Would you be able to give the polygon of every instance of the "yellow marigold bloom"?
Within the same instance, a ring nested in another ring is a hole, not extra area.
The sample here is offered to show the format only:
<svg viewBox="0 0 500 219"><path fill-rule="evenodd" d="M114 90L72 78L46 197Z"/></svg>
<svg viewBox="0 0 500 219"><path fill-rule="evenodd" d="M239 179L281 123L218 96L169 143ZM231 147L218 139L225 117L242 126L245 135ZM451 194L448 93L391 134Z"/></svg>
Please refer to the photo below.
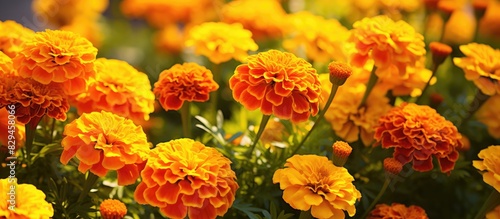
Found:
<svg viewBox="0 0 500 219"><path fill-rule="evenodd" d="M321 90L321 85L316 71L311 64L291 53L274 50L268 50L248 57L248 63L239 65L236 69L234 74L230 79L229 84L233 94L234 99L239 102L249 110L253 110L260 109L264 115L270 115L272 114L281 119L290 119L295 123L307 121L310 115L315 115L318 113L319 97Z"/></svg>
<svg viewBox="0 0 500 219"><path fill-rule="evenodd" d="M242 25L238 23L230 24L219 22L207 22L190 28L185 44L187 46L194 46L196 54L205 56L212 62L217 64L228 61L233 58L239 61L243 61L248 55L247 51L255 51L258 49L258 45L252 40L252 34L249 30L243 29Z"/></svg>
<svg viewBox="0 0 500 219"><path fill-rule="evenodd" d="M32 5L33 11L51 24L59 27L74 23L78 17L83 17L89 20L93 20L101 14L107 7L109 3L109 0L90 0L86 1L74 0L33 0Z"/></svg>
<svg viewBox="0 0 500 219"><path fill-rule="evenodd" d="M413 168L418 171L423 172L429 171L433 169L432 156L438 159L439 166L442 172L447 173L454 169L455 163L458 159L459 154L457 150L462 147L461 135L455 126L430 107L425 105L419 105L412 103L404 103L399 106L393 108L379 119L379 123L374 136L378 143L381 143L383 148L395 148L393 155L394 158L403 164L413 162Z"/></svg>
<svg viewBox="0 0 500 219"><path fill-rule="evenodd" d="M390 206L385 204L378 204L368 217L368 219L391 219L395 218L422 219L429 219L424 209L418 206L412 205L408 207L402 204L396 203L392 203Z"/></svg>
<svg viewBox="0 0 500 219"><path fill-rule="evenodd" d="M500 93L500 50L494 49L488 45L475 43L471 43L466 45L461 45L459 48L466 57L454 58L453 61L455 65L463 69L466 79L474 82L474 83L484 94L492 96Z"/></svg>
<svg viewBox="0 0 500 219"><path fill-rule="evenodd" d="M283 42L283 46L286 50L298 55L304 50L308 59L325 63L332 60L341 61L347 61L347 52L344 45L349 36L349 31L336 20L334 19L326 19L306 11L302 11L288 16L292 26L288 31L287 37Z"/></svg>
<svg viewBox="0 0 500 219"><path fill-rule="evenodd" d="M364 82L359 82L358 76L354 75L349 77L344 85L338 88L336 95L324 117L331 125L336 134L344 140L351 143L356 141L360 138L365 146L370 146L373 142L374 129L377 125L378 119L388 111L391 107L389 103L389 99L385 97L385 93L378 90L373 90L366 102L365 106L358 108L366 90L366 84ZM328 75L323 73L320 77L323 93L323 97L328 96L331 91L332 84L328 82ZM324 97L323 101L327 101Z"/></svg>
<svg viewBox="0 0 500 219"><path fill-rule="evenodd" d="M473 166L482 172L484 182L490 185L500 192L500 171L498 167L500 166L500 145L492 145L487 148L480 151L478 157L483 160L477 160L473 161Z"/></svg>
<svg viewBox="0 0 500 219"><path fill-rule="evenodd" d="M137 187L134 194L136 201L141 204L149 204L155 207L159 207L160 211L164 216L175 219L192 218L210 218L214 219L218 216L223 216L235 200L235 192L239 187L236 181L236 177L230 166L230 161L214 148L207 147L200 142L195 141L191 139L179 139L159 144L151 151L145 168L141 173L142 181Z"/></svg>
<svg viewBox="0 0 500 219"><path fill-rule="evenodd" d="M407 77L399 80L396 80L388 78L379 81L379 86L383 87L384 86L388 86L385 88L392 90L392 95L397 96L406 96L408 95L413 97L420 96L422 91L426 85L428 80L432 75L432 71L424 67L422 62L422 64L418 64L414 67L407 67ZM431 84L434 84L436 80L434 77L431 81Z"/></svg>
<svg viewBox="0 0 500 219"><path fill-rule="evenodd" d="M357 190L353 184L354 179L345 168L336 166L325 157L314 155L295 155L286 160L285 169L278 169L273 176L273 183L279 183L280 187L283 191L283 198L292 208L304 211L311 210L312 216L316 218L344 218L344 209L352 217L356 214L355 202L361 198L361 193Z"/></svg>
<svg viewBox="0 0 500 219"><path fill-rule="evenodd" d="M79 94L86 91L86 81L89 77L94 76L94 63L97 53L97 49L86 39L72 32L56 30L47 30L43 32L37 32L33 38L25 43L22 50L13 59L13 64L19 75L26 78L31 78L43 84L48 84L51 82L63 83L66 91L69 95Z"/></svg>
<svg viewBox="0 0 500 219"><path fill-rule="evenodd" d="M376 74L380 78L403 78L407 77L407 67L415 66L418 61L424 57L426 53L425 46L422 35L416 31L413 27L404 21L400 20L395 22L388 17L383 15L370 18L365 18L354 23L349 40L355 44L356 50L351 57L351 65L359 67L363 67L369 59L374 60L374 64L377 68Z"/></svg>
<svg viewBox="0 0 500 219"><path fill-rule="evenodd" d="M112 199L107 199L100 203L100 205L99 210L103 219L120 219L124 218L127 212L127 210L126 205L122 202L118 200Z"/></svg>
<svg viewBox="0 0 500 219"><path fill-rule="evenodd" d="M42 84L29 78L25 78L15 75L5 75L0 78L0 108L10 105L15 105L15 114L19 122L25 124L30 123L36 127L41 118L45 115L58 120L66 120L66 114L70 107L67 100L67 96L63 89L62 85L57 83Z"/></svg>
<svg viewBox="0 0 500 219"><path fill-rule="evenodd" d="M500 106L500 94L495 94L497 95L492 96L486 100L486 101L476 113L476 118L481 122L486 125L486 126L488 130L489 134L495 138L500 138L500 115L498 112L498 106Z"/></svg>
<svg viewBox="0 0 500 219"><path fill-rule="evenodd" d="M488 219L500 219L500 205L499 205L492 210L486 214L485 218Z"/></svg>
<svg viewBox="0 0 500 219"><path fill-rule="evenodd" d="M0 218L17 219L48 219L52 217L54 213L52 205L45 200L46 196L42 191L37 189L34 185L28 184L17 184L15 178L7 178L5 179L0 179L0 191L2 191L0 195L2 202L0 205ZM15 186L15 190L12 190L12 186Z"/></svg>
<svg viewBox="0 0 500 219"><path fill-rule="evenodd" d="M20 24L16 22L11 20L5 21L0 21L0 52L4 53L11 58L15 57L18 52L22 50L22 44L29 39L34 35L34 31L30 29L26 28Z"/></svg>
<svg viewBox="0 0 500 219"><path fill-rule="evenodd" d="M453 11L449 19L445 24L444 31L442 38L442 42L452 45L460 45L468 43L474 40L474 36L476 31L476 22L473 12L472 14L466 6L461 8ZM438 2L454 2L450 4L455 4L459 6L460 3L453 1L447 1L441 0Z"/></svg>
<svg viewBox="0 0 500 219"><path fill-rule="evenodd" d="M150 150L147 138L141 127L136 125L130 120L108 112L101 111L83 114L77 119L66 125L63 132L64 136L61 143L64 148L60 158L61 163L66 165L70 159L75 157L80 161L78 168L80 172L85 173L89 170L98 176L104 177L109 170L117 170L118 185L129 185L134 183L137 179Z"/></svg>
<svg viewBox="0 0 500 219"><path fill-rule="evenodd" d="M256 40L260 40L268 38L279 38L283 37L285 31L289 26L286 20L286 13L279 2L275 0L262 0L258 1L252 0L240 0L236 1L232 1L224 5L221 11L222 15L222 21L228 23L241 23L245 29L249 30L253 33L252 37Z"/></svg>
<svg viewBox="0 0 500 219"><path fill-rule="evenodd" d="M95 62L95 77L89 79L88 84L88 91L79 95L75 98L77 107L79 114L102 110L114 113L120 116L131 119L135 122L143 121L149 119L149 114L154 111L154 105L155 97L151 89L150 82L147 75L139 71L124 61L112 59L99 58Z"/></svg>
<svg viewBox="0 0 500 219"><path fill-rule="evenodd" d="M186 63L182 64L177 64L168 69L161 72L158 80L154 85L154 93L158 98L160 103L165 110L179 110L185 101L190 101L203 102L209 100L209 93L218 89L219 85L213 80L212 72L208 69L195 63Z"/></svg>
<svg viewBox="0 0 500 219"><path fill-rule="evenodd" d="M17 121L14 114L10 114L9 112L15 112L15 110L9 109L7 105L5 108L0 108L0 133L6 133L0 136L0 154L6 154L11 156L15 155L15 153L25 142L25 126ZM8 137L12 135L14 137Z"/></svg>

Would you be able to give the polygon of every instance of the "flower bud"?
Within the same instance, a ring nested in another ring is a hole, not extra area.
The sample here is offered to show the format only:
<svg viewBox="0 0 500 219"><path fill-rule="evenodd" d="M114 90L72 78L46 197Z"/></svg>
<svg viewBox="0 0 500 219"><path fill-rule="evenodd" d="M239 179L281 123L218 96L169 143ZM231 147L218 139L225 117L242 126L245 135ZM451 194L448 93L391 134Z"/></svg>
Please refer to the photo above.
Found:
<svg viewBox="0 0 500 219"><path fill-rule="evenodd" d="M332 61L334 62L329 63L328 67L330 75L330 82L335 85L339 86L344 84L347 79L351 76L352 72L352 68L348 65L345 63L338 62Z"/></svg>
<svg viewBox="0 0 500 219"><path fill-rule="evenodd" d="M351 153L352 152L352 148L347 142L341 141L337 141L333 144L332 149L333 147L333 162L335 166L341 167L346 163L347 159Z"/></svg>

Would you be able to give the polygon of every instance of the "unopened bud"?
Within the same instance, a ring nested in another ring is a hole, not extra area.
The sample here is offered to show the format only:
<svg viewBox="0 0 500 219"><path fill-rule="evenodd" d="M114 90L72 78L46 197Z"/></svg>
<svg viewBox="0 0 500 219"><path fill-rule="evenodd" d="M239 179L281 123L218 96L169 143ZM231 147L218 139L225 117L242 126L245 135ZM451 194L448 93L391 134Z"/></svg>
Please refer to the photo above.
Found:
<svg viewBox="0 0 500 219"><path fill-rule="evenodd" d="M330 82L335 85L339 86L344 84L347 79L351 76L352 72L352 68L348 65L345 63L338 62L332 61L334 62L329 63L328 67L330 76Z"/></svg>
<svg viewBox="0 0 500 219"><path fill-rule="evenodd" d="M385 158L383 162L384 170L388 173L395 175L398 175L402 170L403 165L399 161L394 158Z"/></svg>
<svg viewBox="0 0 500 219"><path fill-rule="evenodd" d="M447 57L451 54L452 50L452 48L448 45L443 43L437 42L431 42L429 46L432 54L432 58L433 62L436 66L438 66L444 62Z"/></svg>
<svg viewBox="0 0 500 219"><path fill-rule="evenodd" d="M333 144L332 149L333 147L333 161L334 165L341 167L346 163L347 159L351 153L352 152L352 148L347 142L341 141L337 141Z"/></svg>

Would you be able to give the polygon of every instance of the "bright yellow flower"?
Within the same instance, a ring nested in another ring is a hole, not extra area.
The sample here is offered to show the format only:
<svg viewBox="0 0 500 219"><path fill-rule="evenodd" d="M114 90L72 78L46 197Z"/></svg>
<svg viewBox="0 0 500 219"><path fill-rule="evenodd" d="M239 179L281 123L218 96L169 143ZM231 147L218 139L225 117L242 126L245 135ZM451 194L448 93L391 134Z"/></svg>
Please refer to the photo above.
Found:
<svg viewBox="0 0 500 219"><path fill-rule="evenodd" d="M476 114L476 118L481 122L487 126L489 134L495 138L500 138L500 115L498 112L498 108L500 105L500 94L495 94L497 95L492 96L486 100L486 101L477 112Z"/></svg>
<svg viewBox="0 0 500 219"><path fill-rule="evenodd" d="M17 219L48 219L52 217L54 213L52 205L45 200L46 196L42 191L37 189L34 185L28 184L17 184L15 178L9 178L5 179L0 179L0 199L2 200L2 204L0 204L0 218ZM15 190L12 190L12 186L15 186Z"/></svg>
<svg viewBox="0 0 500 219"><path fill-rule="evenodd" d="M479 152L478 157L483 160L473 160L473 166L479 170L483 172L483 178L484 182L488 184L498 191L500 192L500 145L493 145L484 149Z"/></svg>
<svg viewBox="0 0 500 219"><path fill-rule="evenodd" d="M11 58L15 57L18 52L22 50L22 44L28 40L34 35L34 31L31 30L12 20L5 21L0 21L0 51L4 53Z"/></svg>
<svg viewBox="0 0 500 219"><path fill-rule="evenodd" d="M326 157L314 155L295 155L288 159L285 165L286 168L276 170L273 176L273 183L279 183L280 187L283 191L283 198L292 208L304 211L311 210L312 216L316 218L344 218L346 210L351 217L356 214L355 202L361 198L361 193L357 190L353 184L354 179L345 168L336 166L329 160Z"/></svg>
<svg viewBox="0 0 500 219"><path fill-rule="evenodd" d="M228 61L233 58L239 61L243 61L248 55L247 51L255 51L258 49L258 45L252 40L252 34L249 30L243 29L243 25L236 23L230 24L219 22L206 22L190 29L185 44L187 46L194 46L196 54L205 56L212 62L217 64Z"/></svg>

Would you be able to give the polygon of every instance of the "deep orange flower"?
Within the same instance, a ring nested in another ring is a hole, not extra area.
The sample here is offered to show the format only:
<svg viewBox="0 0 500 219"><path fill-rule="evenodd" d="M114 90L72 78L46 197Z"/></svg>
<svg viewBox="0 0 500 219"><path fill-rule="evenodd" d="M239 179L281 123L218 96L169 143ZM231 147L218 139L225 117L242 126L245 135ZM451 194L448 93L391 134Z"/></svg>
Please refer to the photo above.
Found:
<svg viewBox="0 0 500 219"><path fill-rule="evenodd" d="M62 85L57 83L42 84L29 78L25 78L15 75L5 75L0 78L0 108L10 105L15 105L15 114L19 122L25 124L30 123L34 125L38 124L39 120L45 115L58 120L66 120L66 113L69 109L69 104L67 100L67 96L63 89Z"/></svg>
<svg viewBox="0 0 500 219"><path fill-rule="evenodd" d="M102 202L101 203L99 208L101 215L102 219L120 219L124 218L127 212L127 210L126 205L122 202L118 200L112 199L107 199Z"/></svg>
<svg viewBox="0 0 500 219"><path fill-rule="evenodd" d="M500 145L492 145L487 148L480 151L478 157L483 160L477 160L473 161L473 166L479 170L483 172L483 178L484 182L490 185L500 192Z"/></svg>
<svg viewBox="0 0 500 219"><path fill-rule="evenodd" d="M208 69L195 63L186 63L182 64L177 64L168 69L161 72L158 80L154 85L154 93L158 98L162 106L166 110L179 110L185 101L190 101L203 102L209 100L209 93L218 89L219 85L213 80L212 72Z"/></svg>
<svg viewBox="0 0 500 219"><path fill-rule="evenodd" d="M34 185L28 184L17 184L15 178L7 178L5 179L0 179L0 197L2 201L0 205L0 218L17 219L48 219L52 217L54 213L52 205L45 200L46 196L42 191L37 189ZM13 192L10 186L15 186L15 190ZM14 210L10 209L11 205L14 206Z"/></svg>
<svg viewBox="0 0 500 219"><path fill-rule="evenodd" d="M252 40L252 34L249 30L243 29L243 26L239 23L230 24L219 22L205 22L205 23L192 27L189 31L185 44L188 46L194 46L196 54L205 56L212 62L217 64L231 60L233 58L239 61L243 61L248 55L247 51L254 51L258 49L258 45Z"/></svg>
<svg viewBox="0 0 500 219"><path fill-rule="evenodd" d="M305 60L297 57L291 53L274 50L268 50L248 57L248 63L239 65L236 69L234 75L230 78L229 85L233 92L234 99L239 102L249 110L260 109L264 115L270 115L272 114L281 119L290 119L295 123L307 121L310 115L316 115L318 111L319 97L321 90L321 85L315 69Z"/></svg>
<svg viewBox="0 0 500 219"><path fill-rule="evenodd" d="M500 217L500 205L497 206L492 210L486 214L485 218L488 219L499 219Z"/></svg>
<svg viewBox="0 0 500 219"><path fill-rule="evenodd" d="M150 82L147 75L139 71L124 61L112 59L98 58L95 63L95 68L96 74L94 78L90 78L88 84L88 91L75 97L77 107L79 114L102 110L114 113L120 116L132 119L135 122L143 121L149 119L149 114L154 111L154 103L155 97L151 89Z"/></svg>
<svg viewBox="0 0 500 219"><path fill-rule="evenodd" d="M489 134L495 138L500 138L500 115L498 112L498 106L500 106L500 94L496 94L496 95L489 97L486 101L476 113L476 118L481 122L486 125Z"/></svg>
<svg viewBox="0 0 500 219"><path fill-rule="evenodd" d="M5 21L0 21L0 52L4 53L11 58L15 57L18 52L21 51L23 43L28 40L34 35L34 31L30 29L26 28L20 24L16 22L11 20Z"/></svg>
<svg viewBox="0 0 500 219"><path fill-rule="evenodd" d="M93 62L95 61L97 50L88 40L72 32L56 30L47 30L43 32L37 32L32 39L25 43L22 50L13 59L14 68L17 69L19 75L26 78L30 78L43 84L48 84L51 82L63 83L66 91L69 95L74 95L86 91L86 81L89 77L94 76L94 67Z"/></svg>
<svg viewBox="0 0 500 219"><path fill-rule="evenodd" d="M64 129L64 137L61 144L64 148L60 158L61 163L66 164L74 157L78 158L79 162L78 170L85 174L88 170L98 176L104 177L109 170L117 170L118 185L128 185L132 184L139 178L139 174L148 156L149 150L149 144L146 136L141 127L136 125L130 120L116 115L112 113L102 111L83 114L77 119L66 125Z"/></svg>
<svg viewBox="0 0 500 219"><path fill-rule="evenodd" d="M402 204L396 203L392 203L390 206L385 204L378 204L368 217L368 219L394 219L398 218L405 219L429 219L424 209L418 206L412 205L408 207Z"/></svg>
<svg viewBox="0 0 500 219"><path fill-rule="evenodd" d="M236 176L230 167L230 160L226 158L214 148L207 147L201 143L190 139L178 139L164 143L160 143L151 151L145 169L141 172L142 182L137 186L134 196L137 202L141 204L148 204L160 208L160 212L165 216L170 218L177 219L189 218L212 219L224 215L235 200L235 193L239 186L235 180Z"/></svg>
<svg viewBox="0 0 500 219"><path fill-rule="evenodd" d="M344 218L344 209L352 217L356 214L355 202L361 198L361 194L352 183L354 179L345 168L336 166L330 161L326 157L314 155L295 155L286 160L285 169L278 169L273 176L273 183L279 183L280 187L283 191L283 198L292 208L304 211L311 210L312 216L316 218Z"/></svg>
<svg viewBox="0 0 500 219"><path fill-rule="evenodd" d="M402 103L401 105L393 108L386 114L380 118L378 126L375 131L375 139L381 144L383 148L395 148L393 155L394 158L403 164L413 162L413 168L418 171L423 172L433 169L432 156L437 158L442 172L449 173L454 167L459 155L457 149L462 147L461 135L453 124L428 106L413 104L415 103Z"/></svg>
<svg viewBox="0 0 500 219"><path fill-rule="evenodd" d="M25 140L25 126L17 121L17 119L11 120L9 117L9 111L14 113L16 109L7 111L8 106L4 108L0 108L0 133L5 133L0 136L0 152L14 157L16 151L24 144ZM10 139L9 140L9 136L13 136L13 138Z"/></svg>
<svg viewBox="0 0 500 219"><path fill-rule="evenodd" d="M494 49L488 45L475 43L471 43L466 45L462 45L459 47L465 56L461 58L454 58L453 61L455 65L463 69L466 79L474 82L474 83L484 94L489 95L500 94L500 50Z"/></svg>

